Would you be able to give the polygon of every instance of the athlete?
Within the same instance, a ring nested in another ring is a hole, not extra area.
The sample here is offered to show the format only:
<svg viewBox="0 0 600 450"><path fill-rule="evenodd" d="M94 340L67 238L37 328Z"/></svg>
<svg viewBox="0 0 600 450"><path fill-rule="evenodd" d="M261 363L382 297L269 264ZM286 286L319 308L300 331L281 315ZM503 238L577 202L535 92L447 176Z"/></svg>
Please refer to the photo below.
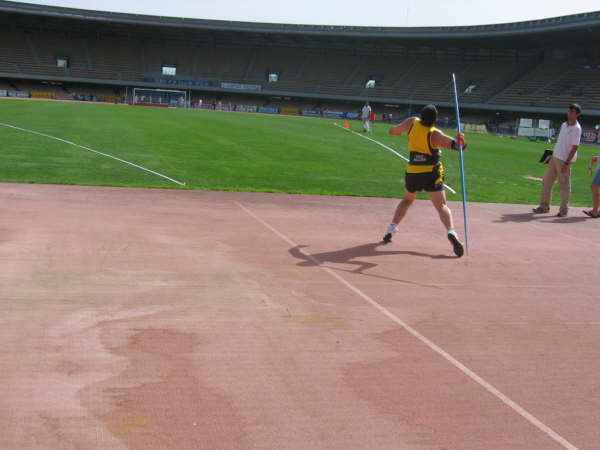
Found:
<svg viewBox="0 0 600 450"><path fill-rule="evenodd" d="M456 256L461 257L464 253L464 248L454 229L452 215L447 203L444 188L444 170L440 160L441 152L441 147L451 149L458 150L460 145L464 150L466 146L463 133L458 133L454 139L434 127L438 117L438 113L435 105L427 105L422 110L419 117L410 117L388 131L390 135L400 136L404 133L408 133L408 148L411 155L406 167L405 184L405 195L397 207L392 222L388 228L383 239L385 243L391 242L393 233L397 232L397 227L416 198L418 192L422 190L426 191L446 229L447 237L451 243Z"/></svg>

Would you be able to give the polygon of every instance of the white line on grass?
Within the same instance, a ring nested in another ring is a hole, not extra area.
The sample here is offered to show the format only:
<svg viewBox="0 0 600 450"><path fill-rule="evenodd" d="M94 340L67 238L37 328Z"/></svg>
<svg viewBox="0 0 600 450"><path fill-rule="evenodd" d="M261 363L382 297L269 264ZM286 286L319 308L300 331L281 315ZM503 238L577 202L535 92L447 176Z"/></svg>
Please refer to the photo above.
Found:
<svg viewBox="0 0 600 450"><path fill-rule="evenodd" d="M393 153L407 162L410 160L392 148L386 145L381 142L356 132L356 131L345 128L335 123L333 125L343 130L348 131L362 138L366 139L379 145L389 151ZM454 194L458 194L453 188L448 185L444 183L444 187Z"/></svg>
<svg viewBox="0 0 600 450"><path fill-rule="evenodd" d="M84 146L75 143L70 141L46 134L32 130L22 128L12 125L6 123L0 122L0 125L3 126L21 131L41 136L68 144L106 157L132 166L158 176L168 180L181 186L185 186L185 183L176 180L167 176L144 167L122 159Z"/></svg>
<svg viewBox="0 0 600 450"><path fill-rule="evenodd" d="M409 333L423 343L432 350L437 353L458 369L493 395L548 436L567 449L576 450L575 446L508 397L492 385L452 356L432 341L428 339L387 309L378 303L369 296L326 266L313 256L301 248L294 242L240 203L236 201L237 206L287 243L293 247L295 247L315 264L348 288L391 320L402 327Z"/></svg>

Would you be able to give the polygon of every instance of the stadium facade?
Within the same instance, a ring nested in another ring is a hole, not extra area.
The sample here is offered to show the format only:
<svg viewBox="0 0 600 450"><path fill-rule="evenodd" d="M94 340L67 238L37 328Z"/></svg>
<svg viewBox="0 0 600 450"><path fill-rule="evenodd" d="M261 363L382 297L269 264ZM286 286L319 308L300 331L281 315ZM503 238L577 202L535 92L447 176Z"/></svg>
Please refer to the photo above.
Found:
<svg viewBox="0 0 600 450"><path fill-rule="evenodd" d="M243 98L264 105L279 101L303 104L359 104L367 100L388 110L412 108L429 103L450 107L453 101L449 74L457 72L463 109L484 115L561 115L570 102L580 102L587 116L597 123L600 115L600 11L518 23L478 26L406 28L294 25L219 21L92 11L0 1L0 93L37 92L37 96L75 98L83 92L94 92L94 97L116 102L130 96L133 88L185 89L193 99ZM366 80L375 80L376 88L365 90Z"/></svg>

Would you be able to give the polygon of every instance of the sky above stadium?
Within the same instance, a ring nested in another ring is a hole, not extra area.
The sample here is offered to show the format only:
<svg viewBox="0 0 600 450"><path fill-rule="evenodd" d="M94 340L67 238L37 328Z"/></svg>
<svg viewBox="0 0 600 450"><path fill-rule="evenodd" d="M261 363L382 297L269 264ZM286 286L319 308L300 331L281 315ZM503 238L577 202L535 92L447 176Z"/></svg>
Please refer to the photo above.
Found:
<svg viewBox="0 0 600 450"><path fill-rule="evenodd" d="M598 0L580 0L573 2L562 0L493 0L362 0L304 0L300 1L272 0L140 0L29 0L28 3L107 11L178 17L238 21L328 25L347 25L404 27L478 25L525 21L595 11L600 9Z"/></svg>

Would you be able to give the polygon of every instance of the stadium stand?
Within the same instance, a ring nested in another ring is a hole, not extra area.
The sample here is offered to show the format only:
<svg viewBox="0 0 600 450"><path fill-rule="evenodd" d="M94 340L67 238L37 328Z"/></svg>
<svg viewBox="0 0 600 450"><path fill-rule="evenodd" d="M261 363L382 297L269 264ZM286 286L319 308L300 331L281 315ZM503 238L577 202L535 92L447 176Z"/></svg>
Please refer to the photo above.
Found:
<svg viewBox="0 0 600 450"><path fill-rule="evenodd" d="M523 78L507 88L493 99L494 103L533 106L551 106L559 102L563 104L574 101L580 103L584 109L600 109L600 68L590 66L586 68L581 65L566 66L562 63L542 64Z"/></svg>
<svg viewBox="0 0 600 450"><path fill-rule="evenodd" d="M14 90L15 88L15 86L10 84L7 82L1 79L0 80L0 90Z"/></svg>
<svg viewBox="0 0 600 450"><path fill-rule="evenodd" d="M379 111L385 111L384 104L417 105L432 102L450 107L452 96L449 74L456 71L462 102L472 109L508 111L512 107L535 111L555 111L576 100L589 113L600 115L600 12L515 24L417 29L361 27L335 27L244 23L162 18L13 3L0 0L0 80L31 80L20 83L32 92L46 92L58 99L74 98L73 94L115 100L124 96L124 90L139 86L193 90L192 101L202 98L222 99L228 93L236 97L244 93L243 84L253 85L262 95L249 97L258 105L271 104L271 97L289 97L272 103L282 106L285 101L315 108L324 102L353 100L355 106L367 99L381 104ZM176 67L176 76L168 77L162 73L163 65ZM367 79L376 79L375 89L364 89ZM278 82L268 82L267 75L271 72L279 74ZM67 67L57 67L58 57L68 59ZM232 87L222 87L221 83L238 83ZM570 46L563 41L567 32Z"/></svg>

